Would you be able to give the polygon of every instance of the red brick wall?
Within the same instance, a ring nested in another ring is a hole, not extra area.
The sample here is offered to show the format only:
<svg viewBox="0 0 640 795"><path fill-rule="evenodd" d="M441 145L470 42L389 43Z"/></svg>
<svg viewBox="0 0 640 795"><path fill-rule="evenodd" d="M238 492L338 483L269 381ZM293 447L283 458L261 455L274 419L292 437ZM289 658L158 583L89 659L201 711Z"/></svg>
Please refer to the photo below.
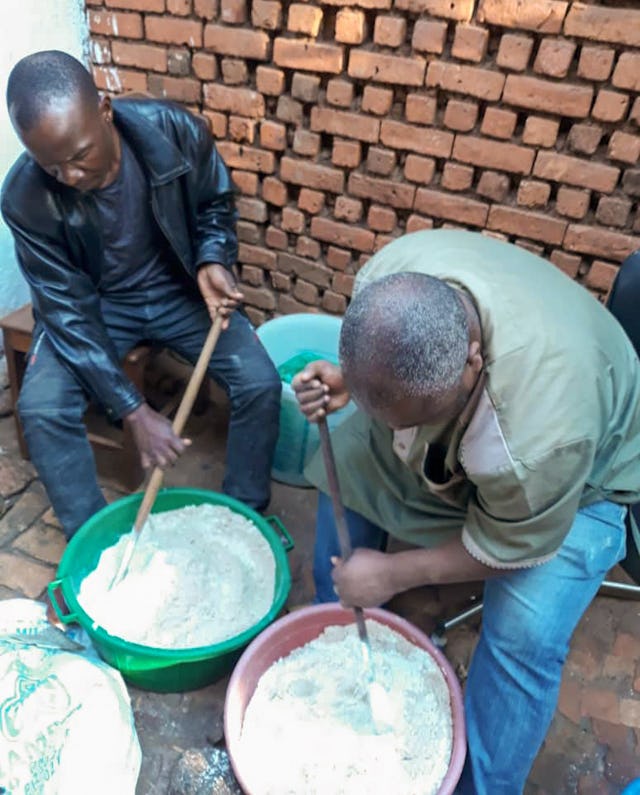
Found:
<svg viewBox="0 0 640 795"><path fill-rule="evenodd" d="M258 322L273 314L317 309L340 314L345 308L357 269L378 247L406 231L443 226L485 230L542 254L594 292L605 295L621 260L640 245L640 97L640 10L637 3L604 5L548 0L320 0L314 3L273 0L87 0L95 76L100 87L112 91L147 90L202 110L210 117L219 148L239 189L240 275L253 319Z"/></svg>

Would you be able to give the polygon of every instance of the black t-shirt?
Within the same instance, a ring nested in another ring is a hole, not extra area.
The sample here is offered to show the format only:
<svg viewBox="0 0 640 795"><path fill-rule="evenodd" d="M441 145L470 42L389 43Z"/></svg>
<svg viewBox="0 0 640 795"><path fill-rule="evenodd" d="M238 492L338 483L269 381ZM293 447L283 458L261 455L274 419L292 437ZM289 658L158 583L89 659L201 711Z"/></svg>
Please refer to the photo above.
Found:
<svg viewBox="0 0 640 795"><path fill-rule="evenodd" d="M104 246L104 261L99 288L101 295L113 301L145 302L164 296L169 292L184 289L185 275L170 248L153 215L151 204L151 191L143 170L128 144L121 138L121 164L115 181L108 186L93 192L97 208Z"/></svg>

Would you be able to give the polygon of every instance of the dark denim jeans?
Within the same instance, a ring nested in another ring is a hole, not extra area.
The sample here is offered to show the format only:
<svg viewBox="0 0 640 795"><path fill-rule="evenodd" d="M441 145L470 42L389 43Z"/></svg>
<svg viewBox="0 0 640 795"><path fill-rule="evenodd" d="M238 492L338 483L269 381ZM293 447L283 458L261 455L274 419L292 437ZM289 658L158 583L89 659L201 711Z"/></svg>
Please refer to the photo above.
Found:
<svg viewBox="0 0 640 795"><path fill-rule="evenodd" d="M18 409L31 457L67 537L71 536L88 518L106 504L97 482L94 458L83 421L88 398L73 374L58 358L44 330L37 325L18 404ZM278 430L281 384L278 374L247 318L239 312L234 312L228 329L220 336L208 370L209 374L226 392L230 401L231 413L227 444L225 473L222 487L224 492L258 510L265 508L270 498L270 471ZM191 363L195 363L210 327L211 321L201 299L181 291L151 304L102 302L103 321L120 357L142 340L152 341L171 349Z"/></svg>

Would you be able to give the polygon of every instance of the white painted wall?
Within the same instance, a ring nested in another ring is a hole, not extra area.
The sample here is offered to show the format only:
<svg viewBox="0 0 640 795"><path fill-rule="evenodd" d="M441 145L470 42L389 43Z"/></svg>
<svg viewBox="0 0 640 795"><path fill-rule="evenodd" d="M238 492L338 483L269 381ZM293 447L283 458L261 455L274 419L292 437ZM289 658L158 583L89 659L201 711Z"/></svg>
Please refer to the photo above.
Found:
<svg viewBox="0 0 640 795"><path fill-rule="evenodd" d="M0 182L23 149L9 121L5 102L6 82L11 68L23 56L38 50L55 49L66 51L87 63L85 56L88 38L83 0L0 0ZM11 234L0 218L0 316L29 300L28 289L19 271L15 258Z"/></svg>

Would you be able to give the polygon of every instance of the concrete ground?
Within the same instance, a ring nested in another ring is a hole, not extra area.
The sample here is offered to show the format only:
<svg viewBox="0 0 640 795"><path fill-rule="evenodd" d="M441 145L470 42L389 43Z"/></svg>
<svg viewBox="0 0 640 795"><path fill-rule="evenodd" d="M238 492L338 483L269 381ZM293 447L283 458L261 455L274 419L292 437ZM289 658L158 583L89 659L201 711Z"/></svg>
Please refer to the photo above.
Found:
<svg viewBox="0 0 640 795"><path fill-rule="evenodd" d="M626 783L640 775L640 602L598 596L586 613L573 638L555 719L530 776L525 795L616 795ZM202 690L183 694L156 694L129 688L143 752L143 766L136 795L208 795L237 792L232 783L212 785L205 768L213 769L214 748L223 747L222 716L226 678ZM20 458L6 389L0 392L0 599L22 596L41 598L66 545L33 466ZM224 407L213 405L189 421L188 430L195 444L167 475L164 484L220 489L226 416ZM293 583L286 609L305 603L313 597L310 564L313 536L314 492L275 484L271 512L280 517L295 539L295 548L289 555ZM471 587L425 588L398 598L392 607L429 634L437 619L455 615L479 589ZM450 631L445 651L463 683L478 633L477 619ZM118 463L111 452L99 458L102 483L110 500L123 494L113 475Z"/></svg>

